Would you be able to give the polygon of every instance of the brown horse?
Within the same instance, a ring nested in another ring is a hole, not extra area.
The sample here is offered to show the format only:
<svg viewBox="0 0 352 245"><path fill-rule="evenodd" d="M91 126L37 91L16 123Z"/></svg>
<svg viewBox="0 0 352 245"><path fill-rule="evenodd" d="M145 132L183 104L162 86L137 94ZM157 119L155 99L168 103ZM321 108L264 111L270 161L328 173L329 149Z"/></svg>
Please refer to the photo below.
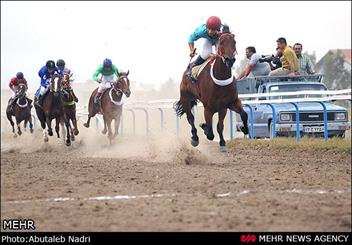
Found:
<svg viewBox="0 0 352 245"><path fill-rule="evenodd" d="M75 136L79 134L78 125L77 127L76 110L76 103L74 99L75 98L73 92L73 91L70 86L70 81L71 75L67 74L65 74L62 80L62 94L63 94L62 98L64 107L64 112L70 124L71 140L73 141L75 140ZM55 128L58 136L59 138L59 122L57 119ZM73 128L72 130L71 122L72 122Z"/></svg>
<svg viewBox="0 0 352 245"><path fill-rule="evenodd" d="M244 125L240 128L244 134L248 134L248 118L247 114L243 109L242 104L238 96L235 78L233 77L231 69L235 61L236 42L232 33L223 33L219 38L219 44L217 54L210 64L209 62L198 76L198 80L194 85L184 71L180 87L180 100L174 104L174 109L179 117L186 113L188 121L192 128L191 133L192 133L191 144L196 147L199 143L199 139L197 134L197 130L194 124L194 117L191 111L192 107L197 104L197 100L201 101L204 107L204 115L206 123L200 124L208 140L214 140L214 135L212 125L212 117L217 111L219 118L217 126L217 130L220 137L220 148L224 149L226 145L223 135L223 121L226 115L228 109L232 110L240 114Z"/></svg>
<svg viewBox="0 0 352 245"><path fill-rule="evenodd" d="M12 132L14 133L14 137L17 137L14 126L14 123L11 116L15 116L17 127L17 131L18 135L21 135L22 133L20 125L21 122L24 121L24 129L26 129L27 125L28 121L29 122L30 132L33 133L33 126L31 114L31 107L29 104L29 100L26 96L26 92L25 94L26 89L25 85L22 83L18 84L17 99L14 103L15 103L14 108L12 111L10 107L7 108L6 113L8 120L9 120L12 127Z"/></svg>
<svg viewBox="0 0 352 245"><path fill-rule="evenodd" d="M127 70L127 73L122 71L119 75L119 79L115 82L111 83L111 87L105 91L102 95L101 103L102 104L98 105L94 103L95 98L98 88L95 89L92 93L89 101L89 105L88 109L89 113L87 122L83 125L88 128L90 124L90 119L98 113L103 114L104 124L104 128L102 132L105 135L107 131L110 144L112 144L112 140L117 136L120 122L120 118L122 113L122 106L123 104L122 97L124 93L128 98L131 93L130 89L130 85L128 77L129 72ZM113 135L112 133L111 124L112 120L115 120L115 131Z"/></svg>
<svg viewBox="0 0 352 245"><path fill-rule="evenodd" d="M71 145L71 139L69 127L69 123L64 112L64 105L62 97L63 97L62 90L62 77L54 76L51 79L49 86L50 91L48 91L43 100L43 108L39 107L35 102L35 107L38 119L40 120L42 129L43 129L44 142L48 141L47 132L51 136L53 136L53 133L51 125L53 119L55 119L62 124L64 122L66 129L66 139L65 143L67 146ZM45 131L46 125L48 128L48 132ZM34 100L37 101L37 97L35 97Z"/></svg>

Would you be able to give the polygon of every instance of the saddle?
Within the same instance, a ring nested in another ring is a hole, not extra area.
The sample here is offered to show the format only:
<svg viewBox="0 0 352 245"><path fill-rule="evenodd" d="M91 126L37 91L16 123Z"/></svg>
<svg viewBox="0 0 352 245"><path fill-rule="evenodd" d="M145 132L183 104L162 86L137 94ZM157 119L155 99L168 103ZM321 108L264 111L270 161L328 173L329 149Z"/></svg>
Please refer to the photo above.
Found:
<svg viewBox="0 0 352 245"><path fill-rule="evenodd" d="M211 57L209 57L205 62L200 65L192 67L192 70L191 70L193 78L198 79L199 74L200 74L207 64L211 61Z"/></svg>

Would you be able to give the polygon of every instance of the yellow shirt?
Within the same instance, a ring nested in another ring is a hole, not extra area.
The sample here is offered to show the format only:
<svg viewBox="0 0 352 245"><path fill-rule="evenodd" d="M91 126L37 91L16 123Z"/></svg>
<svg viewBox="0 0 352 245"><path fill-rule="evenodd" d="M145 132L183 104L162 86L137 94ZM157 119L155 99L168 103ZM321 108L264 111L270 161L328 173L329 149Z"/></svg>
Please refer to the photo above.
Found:
<svg viewBox="0 0 352 245"><path fill-rule="evenodd" d="M287 69L289 69L289 62L292 63L293 63L295 72L298 71L299 65L298 59L293 49L288 46L287 45L283 52L282 61L282 68Z"/></svg>

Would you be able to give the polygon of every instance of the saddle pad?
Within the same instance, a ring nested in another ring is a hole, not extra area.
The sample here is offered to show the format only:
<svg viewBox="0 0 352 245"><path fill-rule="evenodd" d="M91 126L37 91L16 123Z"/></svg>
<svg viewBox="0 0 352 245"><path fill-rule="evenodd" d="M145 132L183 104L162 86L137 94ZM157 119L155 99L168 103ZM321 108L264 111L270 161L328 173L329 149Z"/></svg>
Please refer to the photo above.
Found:
<svg viewBox="0 0 352 245"><path fill-rule="evenodd" d="M210 56L203 64L196 66L192 68L192 76L196 79L197 79L199 75L206 65L210 62L211 58Z"/></svg>

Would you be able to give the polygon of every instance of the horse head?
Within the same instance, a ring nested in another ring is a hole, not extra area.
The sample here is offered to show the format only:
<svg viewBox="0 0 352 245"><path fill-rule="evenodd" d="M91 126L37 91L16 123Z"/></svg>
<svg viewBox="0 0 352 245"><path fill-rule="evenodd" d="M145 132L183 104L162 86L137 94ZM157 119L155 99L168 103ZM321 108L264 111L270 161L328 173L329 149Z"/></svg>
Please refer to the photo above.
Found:
<svg viewBox="0 0 352 245"><path fill-rule="evenodd" d="M219 56L220 56L227 67L231 68L233 65L236 59L235 60L236 48L236 43L234 34L227 32L224 33L223 32L219 38L218 55Z"/></svg>
<svg viewBox="0 0 352 245"><path fill-rule="evenodd" d="M58 97L60 94L62 87L62 82L63 78L58 75L55 74L51 79L49 89L50 87L50 92L52 92L54 96L54 97Z"/></svg>
<svg viewBox="0 0 352 245"><path fill-rule="evenodd" d="M123 93L128 97L131 95L130 87L130 83L128 78L129 72L129 71L125 72L120 72L119 74L119 78L114 85L114 89Z"/></svg>
<svg viewBox="0 0 352 245"><path fill-rule="evenodd" d="M17 93L18 97L20 97L20 98L25 96L26 91L26 87L24 83L20 83L18 86Z"/></svg>

